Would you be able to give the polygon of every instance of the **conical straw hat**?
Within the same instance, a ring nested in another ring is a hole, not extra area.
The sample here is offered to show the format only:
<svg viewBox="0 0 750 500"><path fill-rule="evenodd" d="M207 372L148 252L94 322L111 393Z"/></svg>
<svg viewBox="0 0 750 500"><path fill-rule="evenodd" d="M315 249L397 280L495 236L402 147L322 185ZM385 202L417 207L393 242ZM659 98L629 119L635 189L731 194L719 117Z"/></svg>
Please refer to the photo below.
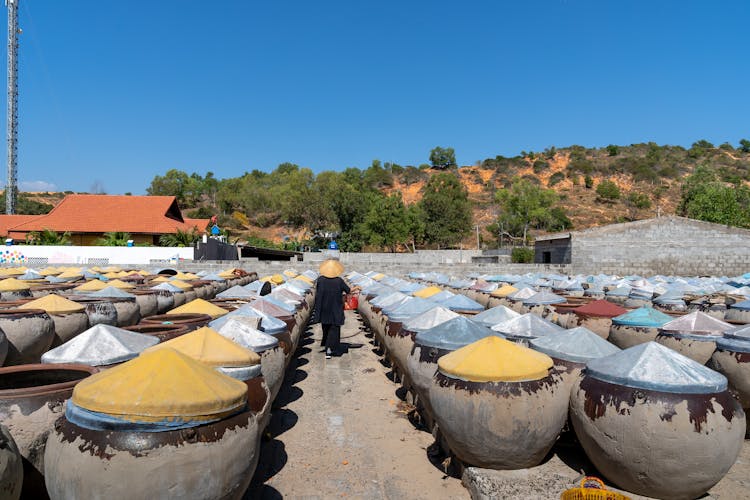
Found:
<svg viewBox="0 0 750 500"><path fill-rule="evenodd" d="M334 278L339 276L343 273L344 269L343 265L337 260L330 259L323 262L320 266L319 272L322 276L329 278Z"/></svg>

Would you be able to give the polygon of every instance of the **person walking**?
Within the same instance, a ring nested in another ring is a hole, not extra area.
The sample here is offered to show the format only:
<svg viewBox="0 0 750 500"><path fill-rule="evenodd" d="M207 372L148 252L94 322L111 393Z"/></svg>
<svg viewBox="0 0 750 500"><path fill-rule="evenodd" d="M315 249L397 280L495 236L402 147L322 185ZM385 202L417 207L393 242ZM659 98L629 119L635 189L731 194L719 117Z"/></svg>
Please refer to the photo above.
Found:
<svg viewBox="0 0 750 500"><path fill-rule="evenodd" d="M320 275L316 281L316 292L313 316L321 325L323 333L321 346L325 347L326 359L330 359L334 355L340 355L340 330L345 321L344 310L344 296L352 291L340 276L344 270L343 266L338 260L330 259L321 263L319 271Z"/></svg>

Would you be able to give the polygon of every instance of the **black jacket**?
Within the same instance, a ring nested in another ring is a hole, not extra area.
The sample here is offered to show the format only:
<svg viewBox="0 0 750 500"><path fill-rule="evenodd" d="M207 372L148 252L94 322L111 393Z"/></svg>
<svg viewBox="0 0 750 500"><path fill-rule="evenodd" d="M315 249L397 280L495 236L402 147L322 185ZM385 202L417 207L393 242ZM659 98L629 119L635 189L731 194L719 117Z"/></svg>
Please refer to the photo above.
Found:
<svg viewBox="0 0 750 500"><path fill-rule="evenodd" d="M314 311L313 316L316 322L323 324L340 325L344 325L343 297L343 293L350 293L350 288L341 277L331 278L327 278L321 275L316 281L316 293Z"/></svg>

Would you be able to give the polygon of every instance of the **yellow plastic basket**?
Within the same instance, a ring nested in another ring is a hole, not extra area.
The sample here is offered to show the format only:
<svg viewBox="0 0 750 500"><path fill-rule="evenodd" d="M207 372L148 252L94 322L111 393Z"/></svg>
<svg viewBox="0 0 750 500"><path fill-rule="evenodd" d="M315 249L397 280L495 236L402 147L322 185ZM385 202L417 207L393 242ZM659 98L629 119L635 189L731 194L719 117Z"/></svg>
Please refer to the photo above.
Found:
<svg viewBox="0 0 750 500"><path fill-rule="evenodd" d="M561 500L630 500L630 497L624 495L613 491L607 490L605 484L598 478L589 476L584 478L581 482L581 486L577 488L572 488L565 491L561 494Z"/></svg>

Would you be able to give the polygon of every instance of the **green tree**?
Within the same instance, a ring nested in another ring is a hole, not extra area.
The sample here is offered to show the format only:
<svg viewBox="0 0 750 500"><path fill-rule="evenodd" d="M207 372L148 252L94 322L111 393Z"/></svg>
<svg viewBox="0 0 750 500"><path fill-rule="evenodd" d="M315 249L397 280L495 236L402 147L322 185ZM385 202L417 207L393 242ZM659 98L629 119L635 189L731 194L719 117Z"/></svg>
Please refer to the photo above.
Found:
<svg viewBox="0 0 750 500"><path fill-rule="evenodd" d="M419 204L424 217L425 238L427 242L436 244L440 247L455 245L471 231L472 212L467 193L457 176L451 173L440 173L431 177L424 189L423 197Z"/></svg>
<svg viewBox="0 0 750 500"><path fill-rule="evenodd" d="M605 180L600 182L596 189L596 193L601 199L609 201L613 201L619 199L621 194L618 186L613 182L609 180Z"/></svg>
<svg viewBox="0 0 750 500"><path fill-rule="evenodd" d="M16 214L37 215L49 213L52 209L53 205L37 201L32 199L27 195L25 193L17 192L16 197ZM5 213L5 191L0 196L0 213Z"/></svg>
<svg viewBox="0 0 750 500"><path fill-rule="evenodd" d="M708 167L703 165L696 168L694 172L686 178L681 190L681 199L678 209L678 214L694 219L740 227L750 227L750 188L744 185L735 186L724 183L720 181L715 171Z"/></svg>
<svg viewBox="0 0 750 500"><path fill-rule="evenodd" d="M741 139L739 142L740 146L739 149L744 153L750 153L750 140L746 139Z"/></svg>
<svg viewBox="0 0 750 500"><path fill-rule="evenodd" d="M553 210L553 206L559 199L554 190L544 189L526 179L516 177L509 188L501 189L496 192L496 199L500 207L500 214L498 218L498 226L503 228L503 231L513 236L521 236L524 242L527 241L529 229L534 228L552 230L569 227L570 221L561 209Z"/></svg>
<svg viewBox="0 0 750 500"><path fill-rule="evenodd" d="M591 189L593 187L593 183L594 183L593 179L590 175L586 175L584 178L584 184L587 189Z"/></svg>
<svg viewBox="0 0 750 500"><path fill-rule="evenodd" d="M67 245L71 244L71 232L65 232L61 234L53 230L48 229L44 229L41 231L33 231L29 233L26 238L26 244L35 245L46 245L50 246Z"/></svg>
<svg viewBox="0 0 750 500"><path fill-rule="evenodd" d="M189 180L189 176L183 171L175 169L169 169L164 176L155 176L150 185L146 191L148 195L155 196L176 196L178 203L185 203Z"/></svg>
<svg viewBox="0 0 750 500"><path fill-rule="evenodd" d="M371 244L385 247L394 253L399 245L408 241L409 231L409 222L406 209L399 193L384 197L380 197L371 207L364 220L364 226Z"/></svg>
<svg viewBox="0 0 750 500"><path fill-rule="evenodd" d="M164 234L160 236L159 240L160 246L175 247L186 247L193 246L195 242L200 239L201 235L197 229L192 228L188 230L177 229L176 233L170 234Z"/></svg>
<svg viewBox="0 0 750 500"><path fill-rule="evenodd" d="M457 166L456 161L454 148L444 148L437 146L431 150L429 160L433 168L438 169L445 169Z"/></svg>
<svg viewBox="0 0 750 500"><path fill-rule="evenodd" d="M102 237L96 240L96 245L101 246L127 246L127 242L131 239L130 233L126 232L105 232Z"/></svg>
<svg viewBox="0 0 750 500"><path fill-rule="evenodd" d="M609 157L617 156L619 153L619 147L616 145L608 145L606 148Z"/></svg>

